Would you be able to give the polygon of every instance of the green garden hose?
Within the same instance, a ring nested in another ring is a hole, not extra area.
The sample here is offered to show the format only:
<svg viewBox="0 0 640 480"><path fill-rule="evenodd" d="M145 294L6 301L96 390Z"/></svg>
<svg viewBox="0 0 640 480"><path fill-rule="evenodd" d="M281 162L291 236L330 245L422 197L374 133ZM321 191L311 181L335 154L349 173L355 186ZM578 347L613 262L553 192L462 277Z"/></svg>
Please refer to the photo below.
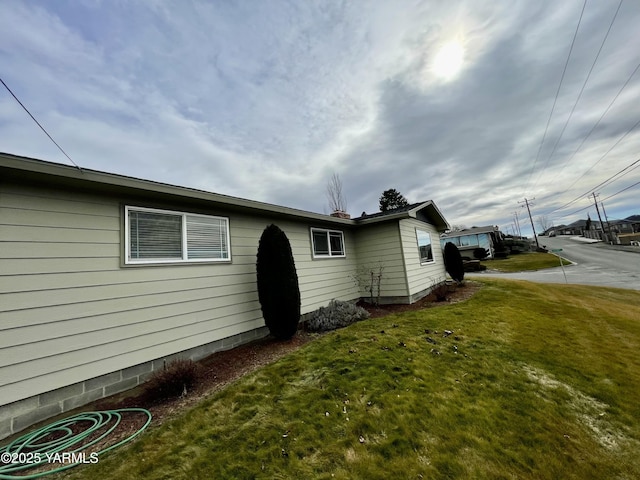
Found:
<svg viewBox="0 0 640 480"><path fill-rule="evenodd" d="M99 456L122 445L131 440L139 434L150 424L152 417L148 410L141 408L124 408L124 409L90 412L85 412L52 423L18 438L5 447L0 448L0 480L15 480L36 479L55 472L59 472L73 467L83 463L96 463ZM131 435L118 442L88 456L83 455L84 450L102 440L116 429L121 421L123 412L143 413L148 417L144 425ZM48 463L64 463L61 467L29 475L13 475L13 473L24 471ZM75 434L71 427L78 422L90 422L90 426L81 432ZM107 428L104 432L85 443L90 436L103 428Z"/></svg>

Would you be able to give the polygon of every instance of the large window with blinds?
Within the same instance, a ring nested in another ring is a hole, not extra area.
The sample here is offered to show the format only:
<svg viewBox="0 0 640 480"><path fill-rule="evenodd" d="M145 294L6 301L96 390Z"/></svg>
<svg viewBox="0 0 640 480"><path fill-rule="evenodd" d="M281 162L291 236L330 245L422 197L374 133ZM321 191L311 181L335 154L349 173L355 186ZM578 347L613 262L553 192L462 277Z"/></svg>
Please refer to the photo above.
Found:
<svg viewBox="0 0 640 480"><path fill-rule="evenodd" d="M125 206L125 264L134 264L228 261L231 260L228 218L146 208Z"/></svg>

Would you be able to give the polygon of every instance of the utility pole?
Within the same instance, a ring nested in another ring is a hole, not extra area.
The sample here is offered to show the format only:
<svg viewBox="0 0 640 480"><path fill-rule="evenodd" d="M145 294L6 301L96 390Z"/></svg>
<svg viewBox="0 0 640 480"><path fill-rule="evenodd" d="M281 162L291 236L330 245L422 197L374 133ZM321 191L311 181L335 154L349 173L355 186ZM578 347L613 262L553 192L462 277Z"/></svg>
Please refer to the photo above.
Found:
<svg viewBox="0 0 640 480"><path fill-rule="evenodd" d="M522 236L520 228L519 220L518 216L518 212L516 211L514 212L515 216L517 229L518 235L519 237L523 237Z"/></svg>
<svg viewBox="0 0 640 480"><path fill-rule="evenodd" d="M604 236L606 241L608 241L605 230L604 229L604 224L603 224L598 205L595 192L593 192L593 196L595 205L600 223L601 228L603 232L603 236Z"/></svg>
<svg viewBox="0 0 640 480"><path fill-rule="evenodd" d="M601 202L601 204L607 225L611 242L613 243L615 239L611 228L610 222L609 222L603 202Z"/></svg>
<svg viewBox="0 0 640 480"><path fill-rule="evenodd" d="M533 232L533 235L538 249L540 248L537 236L531 214L530 209L530 200L526 199L525 197L524 202L517 202L520 203L525 203L529 216ZM531 200L535 200L535 198Z"/></svg>

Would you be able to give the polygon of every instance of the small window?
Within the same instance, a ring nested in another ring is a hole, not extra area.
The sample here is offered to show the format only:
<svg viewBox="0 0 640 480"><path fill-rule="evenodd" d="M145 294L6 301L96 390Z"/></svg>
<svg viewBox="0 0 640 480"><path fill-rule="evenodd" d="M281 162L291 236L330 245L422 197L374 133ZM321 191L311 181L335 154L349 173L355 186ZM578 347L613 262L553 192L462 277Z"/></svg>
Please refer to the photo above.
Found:
<svg viewBox="0 0 640 480"><path fill-rule="evenodd" d="M337 231L311 228L311 233L313 253L314 258L323 257L344 257L345 255L343 232Z"/></svg>
<svg viewBox="0 0 640 480"><path fill-rule="evenodd" d="M126 206L125 211L125 246L126 264L226 261L230 260L230 248L228 222L227 218Z"/></svg>
<svg viewBox="0 0 640 480"><path fill-rule="evenodd" d="M416 229L417 242L418 246L419 255L421 264L429 263L434 261L430 233L422 230Z"/></svg>

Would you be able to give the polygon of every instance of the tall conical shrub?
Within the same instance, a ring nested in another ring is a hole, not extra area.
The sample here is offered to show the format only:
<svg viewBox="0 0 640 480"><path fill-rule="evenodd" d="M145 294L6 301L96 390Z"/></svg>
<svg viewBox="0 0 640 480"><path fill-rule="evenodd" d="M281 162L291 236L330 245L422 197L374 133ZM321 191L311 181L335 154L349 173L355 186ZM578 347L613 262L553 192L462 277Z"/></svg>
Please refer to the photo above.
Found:
<svg viewBox="0 0 640 480"><path fill-rule="evenodd" d="M259 242L256 265L258 294L265 323L272 335L279 339L290 339L296 333L300 315L300 294L297 274L290 244L286 235L277 225L271 224L263 232Z"/></svg>
<svg viewBox="0 0 640 480"><path fill-rule="evenodd" d="M450 242L446 242L444 249L444 257L445 267L451 278L457 282L462 282L464 278L464 268L461 255L456 245Z"/></svg>

